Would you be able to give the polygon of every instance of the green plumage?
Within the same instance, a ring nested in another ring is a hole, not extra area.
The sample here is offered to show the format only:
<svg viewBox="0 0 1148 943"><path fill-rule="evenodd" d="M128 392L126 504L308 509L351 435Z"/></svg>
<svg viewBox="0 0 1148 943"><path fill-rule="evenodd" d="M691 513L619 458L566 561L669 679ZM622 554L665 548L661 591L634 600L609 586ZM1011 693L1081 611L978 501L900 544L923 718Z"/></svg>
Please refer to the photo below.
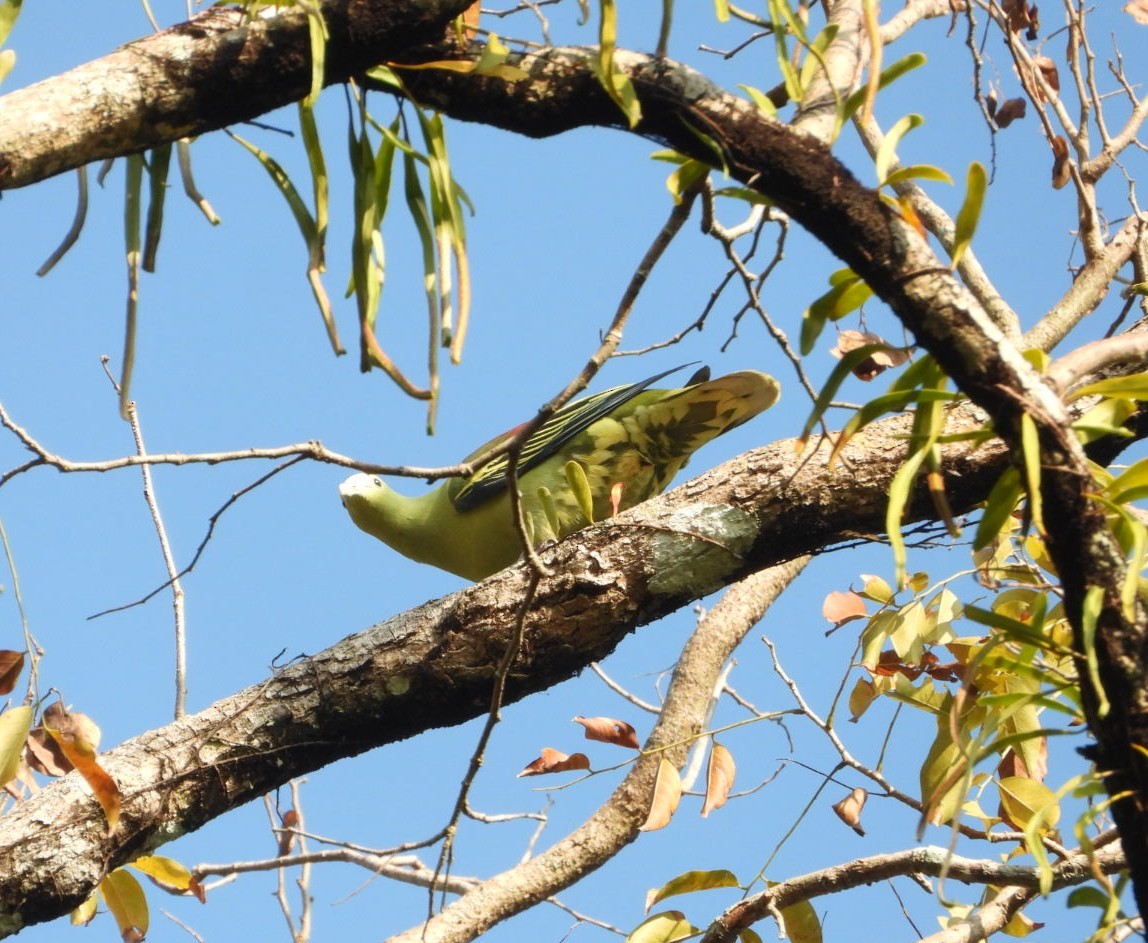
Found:
<svg viewBox="0 0 1148 943"><path fill-rule="evenodd" d="M567 404L533 434L523 448L518 472L524 515L535 544L556 540L662 492L698 447L770 407L780 395L777 380L756 371L742 371L712 380L702 379L680 389L650 389L666 372L629 386L619 387ZM472 580L480 580L518 560L522 548L514 527L506 479L507 459L503 457L490 462L469 478L448 481L414 499L396 493L378 476L355 474L340 485L341 500L356 525L410 558L436 566ZM513 430L487 444L474 455L512 436Z"/></svg>

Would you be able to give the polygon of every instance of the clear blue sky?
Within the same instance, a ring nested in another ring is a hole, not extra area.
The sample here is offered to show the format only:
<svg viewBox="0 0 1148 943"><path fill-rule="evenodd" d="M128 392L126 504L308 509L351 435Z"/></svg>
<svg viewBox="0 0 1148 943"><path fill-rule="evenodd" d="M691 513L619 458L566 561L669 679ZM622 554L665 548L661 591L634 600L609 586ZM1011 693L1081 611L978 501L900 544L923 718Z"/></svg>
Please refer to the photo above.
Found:
<svg viewBox="0 0 1148 943"><path fill-rule="evenodd" d="M449 125L455 172L478 208L469 226L475 300L471 335L461 367L444 369L438 436L424 436L424 407L403 397L381 374L360 375L357 354L332 356L304 278L305 251L285 206L258 164L221 133L203 138L193 148L198 183L224 221L215 229L173 188L156 275L142 279L135 395L150 451L213 451L315 440L368 462L443 465L531 414L583 365L671 202L662 184L669 167L647 158L657 146L613 131L586 131L538 143L476 126ZM192 711L265 676L273 659L318 651L352 632L464 584L452 576L408 562L353 528L337 501L342 469L314 465L284 473L227 512L196 572L186 579ZM89 614L136 599L165 578L136 471L66 476L38 469L0 490L0 513L12 546L31 629L46 650L41 680L102 725L106 747L170 720L172 699L170 597L92 622ZM125 301L121 163L93 193L85 236L48 278L34 275L72 220L74 184L70 175L2 197L4 343L0 347L0 402L45 446L71 459L111 458L134 450L99 357L120 365ZM643 836L601 875L563 896L572 906L628 929L641 921L644 892L686 869L726 867L746 880L756 873L821 781L794 765L761 792L700 822L697 800L687 799L671 828ZM474 724L395 745L311 776L303 794L309 830L376 848L432 834L448 814L475 737ZM976 247L1006 297L1032 320L1064 289L1072 195L1049 189L1050 158L1031 117L998 137L998 174ZM822 709L846 670L855 635L822 636L821 597L891 565L879 549L826 556L777 606L740 654L731 683L763 711L791 707L758 637L775 638L785 665ZM596 768L622 759L608 747L581 743L572 715L619 715L647 733L652 721L588 675L506 711L473 799L483 812L538 811L548 798L514 774L545 746L588 752ZM937 21L890 49L890 59L925 46L931 63L882 97L878 114L886 125L908 111L928 117L901 150L906 162L935 162L961 180L969 159L989 160L989 136L972 108L966 51ZM607 365L598 388L643 377L684 361L704 360L718 372L755 367L777 373L788 391L781 406L700 453L694 471L800 430L809 405L766 333L748 316L725 353L734 301L720 304L704 333L669 351ZM150 30L140 8L45 1L27 4L9 42L20 58L4 92L97 56ZM315 939L375 940L421 918L426 894L338 865L315 871ZM642 296L623 343L631 349L662 339L694 320L725 268L716 247L699 239L693 222ZM171 911L211 942L283 934L268 875L252 875L214 893L207 907L152 892L152 942L188 939L159 909ZM839 826L823 799L767 871L772 880L914 842L915 819L884 801L872 801L864 840ZM188 562L217 507L271 466L256 463L155 470L157 493L179 564ZM416 377L422 376L424 312L417 245L397 203L385 226L389 271L379 322L382 341ZM355 345L354 303L343 300L350 226L342 93L327 91L321 118L333 175L328 285L345 343ZM760 43L729 64L695 51L695 35L717 48L736 44L743 30L713 23L711 5L679 3L672 54L728 81L772 85L772 50ZM274 851L262 809L255 804L163 849L186 864L265 857ZM915 938L889 888L882 886L821 901L828 940ZM626 642L605 668L648 701L696 617L684 610ZM795 337L801 313L837 265L798 233L764 298L772 316ZM458 843L457 874L486 875L516 862L533 825L466 826ZM743 789L769 776L789 749L781 729L761 723L728 735ZM566 833L615 786L615 773L557 793L541 848ZM889 768L910 792L931 725L916 719L898 725ZM572 922L566 914L543 908L492 933L491 940L559 940ZM654 4L622 5L623 43L647 49L655 37ZM304 166L297 140L250 128L242 132L299 174ZM1145 38L1110 4L1097 17L1096 41L1119 29L1131 62ZM889 707L847 731L858 753L874 758ZM10 577L4 577L0 647L20 648L19 619ZM827 770L835 760L807 726L792 725L803 761ZM933 901L903 881L898 886L923 933L931 932ZM571 6L548 10L557 37L590 42ZM968 565L960 550L909 561L937 576ZM720 893L680 901L695 922L705 922L724 905ZM78 931L60 922L25 932L30 942L75 939ZM871 164L846 140L840 150L863 179L872 179ZM24 461L19 443L2 434L0 469ZM833 366L823 344L807 365L816 380ZM180 20L182 4L152 4L164 24ZM104 916L87 934L115 940L113 921ZM1059 903L1032 911L1038 919L1065 920ZM961 188L931 187L955 211ZM294 113L284 110L266 121L294 129ZM392 106L377 95L372 110L388 121ZM878 384L846 391L856 401L876 393ZM971 903L977 894L950 885L947 893ZM1006 96L1017 92L1000 56ZM873 329L890 329L875 305ZM574 939L605 938L584 927Z"/></svg>

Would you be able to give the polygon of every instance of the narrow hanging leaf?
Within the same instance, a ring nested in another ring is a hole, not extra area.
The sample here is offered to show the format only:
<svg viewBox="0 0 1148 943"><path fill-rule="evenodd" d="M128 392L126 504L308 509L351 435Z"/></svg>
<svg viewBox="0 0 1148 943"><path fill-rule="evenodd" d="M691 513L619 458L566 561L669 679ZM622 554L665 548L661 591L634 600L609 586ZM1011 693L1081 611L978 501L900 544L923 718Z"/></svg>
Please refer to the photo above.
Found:
<svg viewBox="0 0 1148 943"><path fill-rule="evenodd" d="M983 165L974 161L969 166L966 183L966 193L964 201L958 213L955 225L952 252L952 266L955 268L970 244L978 224L982 209L987 186L987 175Z"/></svg>
<svg viewBox="0 0 1148 943"><path fill-rule="evenodd" d="M22 4L22 0L3 0L0 3L0 45L5 42L20 12Z"/></svg>
<svg viewBox="0 0 1148 943"><path fill-rule="evenodd" d="M728 749L715 740L712 744L707 766L706 792L701 814L704 819L710 812L723 806L726 802L735 778L736 766L732 755Z"/></svg>
<svg viewBox="0 0 1148 943"><path fill-rule="evenodd" d="M131 941L142 941L148 931L149 923L149 913L145 896L137 879L122 867L106 875L99 884L99 891L108 909L116 920L122 939L127 943Z"/></svg>
<svg viewBox="0 0 1148 943"><path fill-rule="evenodd" d="M308 208L290 178L278 163L259 148L228 130L230 136L249 151L262 165L287 203L308 249L308 262L306 276L328 332L329 339L336 354L345 353L334 330L334 317L330 302L320 277L324 264L323 239L325 233L321 233L317 221Z"/></svg>
<svg viewBox="0 0 1148 943"><path fill-rule="evenodd" d="M640 831L658 830L668 825L680 802L682 791L681 779L678 769L669 761L663 757L660 761L653 794L647 819L639 828Z"/></svg>
<svg viewBox="0 0 1148 943"><path fill-rule="evenodd" d="M1101 395L1134 400L1148 400L1148 373L1137 373L1131 375L1102 380L1074 390L1069 394L1069 400L1072 401L1086 396Z"/></svg>
<svg viewBox="0 0 1148 943"><path fill-rule="evenodd" d="M584 467L577 461L571 460L563 467L567 483L584 517L590 523L594 523L593 500L591 489ZM553 532L559 533L558 527Z"/></svg>
<svg viewBox="0 0 1148 943"><path fill-rule="evenodd" d="M1034 526L1039 534L1045 535L1042 513L1041 486L1041 454L1038 433L1035 423L1031 416L1026 412L1021 414L1021 435L1022 453L1029 512Z"/></svg>
<svg viewBox="0 0 1148 943"><path fill-rule="evenodd" d="M4 786L16 776L34 716L32 706L22 705L9 709L0 715L0 787Z"/></svg>
<svg viewBox="0 0 1148 943"><path fill-rule="evenodd" d="M0 50L0 82L1 84L15 66L17 58L16 52L11 49Z"/></svg>
<svg viewBox="0 0 1148 943"><path fill-rule="evenodd" d="M880 71L878 90L882 89L907 73L925 64L927 60L924 54L917 52L908 55L891 64L886 68ZM848 97L843 106L840 120L840 124L849 119L865 102L869 93L869 88L865 87L857 90Z"/></svg>
<svg viewBox="0 0 1148 943"><path fill-rule="evenodd" d="M177 141L177 158L185 195L197 205L207 220L213 225L219 225L221 221L210 204L200 192L195 182L193 171L191 166L190 143L189 139L184 138Z"/></svg>
<svg viewBox="0 0 1148 943"><path fill-rule="evenodd" d="M1103 605L1104 591L1101 586L1090 586L1086 592L1082 607L1081 617L1082 629L1082 640L1089 678L1094 694L1098 701L1097 713L1100 718L1105 718L1111 709L1101 680L1095 644L1098 619Z"/></svg>
<svg viewBox="0 0 1148 943"><path fill-rule="evenodd" d="M738 86L748 94L750 98L760 111L770 117L776 117L778 113L777 107L769 97L758 89L747 85L742 84Z"/></svg>
<svg viewBox="0 0 1148 943"><path fill-rule="evenodd" d="M974 537L973 544L974 551L987 546L996 539L1015 509L1022 493L1019 472L1014 466L1006 469L993 487L988 498Z"/></svg>
<svg viewBox="0 0 1148 943"><path fill-rule="evenodd" d="M595 71L599 82L608 95L626 117L630 127L634 128L641 119L641 107L631 80L616 67L615 56L617 33L617 12L615 0L600 0L599 53L595 65Z"/></svg>
<svg viewBox="0 0 1148 943"><path fill-rule="evenodd" d="M909 114L898 120L889 131L881 143L875 156L876 174L879 186L885 184L896 160L896 150L903 137L909 132L924 123L923 117L918 114Z"/></svg>
<svg viewBox="0 0 1148 943"><path fill-rule="evenodd" d="M143 164L142 154L133 154L126 158L126 173L124 225L128 286L124 335L124 344L119 391L120 417L126 421L129 417L130 391L135 358L141 243L141 199Z"/></svg>
<svg viewBox="0 0 1148 943"><path fill-rule="evenodd" d="M162 228L165 199L168 187L168 176L172 147L169 143L156 148L150 152L150 161L147 168L149 173L149 199L145 230L144 246L142 256L142 269L147 272L154 272Z"/></svg>
<svg viewBox="0 0 1148 943"><path fill-rule="evenodd" d="M537 490L538 497L552 534L556 535L560 533L560 523L557 509L550 490L544 486L540 486Z"/></svg>

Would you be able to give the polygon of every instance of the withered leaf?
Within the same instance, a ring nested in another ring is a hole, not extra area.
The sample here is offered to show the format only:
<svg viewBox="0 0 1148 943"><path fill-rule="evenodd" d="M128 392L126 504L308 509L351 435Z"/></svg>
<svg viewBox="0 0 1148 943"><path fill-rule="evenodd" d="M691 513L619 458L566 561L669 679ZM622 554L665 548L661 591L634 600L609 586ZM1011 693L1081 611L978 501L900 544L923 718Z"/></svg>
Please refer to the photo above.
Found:
<svg viewBox="0 0 1148 943"><path fill-rule="evenodd" d="M11 650L0 650L0 695L7 695L13 690L24 665L24 653Z"/></svg>
<svg viewBox="0 0 1148 943"><path fill-rule="evenodd" d="M1017 97L1005 100L993 116L998 128L1003 129L1016 120L1024 118L1026 114L1027 104L1025 99Z"/></svg>
<svg viewBox="0 0 1148 943"><path fill-rule="evenodd" d="M1057 67L1054 61L1047 56L1041 55L1037 55L1032 58L1033 66L1037 69L1047 85L1053 92L1059 93L1060 89L1059 75Z"/></svg>
<svg viewBox="0 0 1148 943"><path fill-rule="evenodd" d="M590 770L590 763L588 757L581 753L569 755L554 749L546 747L541 750L540 756L533 761L517 774L518 778L524 777L576 770Z"/></svg>
<svg viewBox="0 0 1148 943"><path fill-rule="evenodd" d="M705 798L701 812L702 818L707 817L710 811L720 808L725 804L733 784L736 771L736 765L729 750L715 740L712 743L707 766L707 781Z"/></svg>
<svg viewBox="0 0 1148 943"><path fill-rule="evenodd" d="M824 599L822 609L822 615L837 628L855 619L864 618L866 614L866 607L865 600L855 592L849 591L831 591Z"/></svg>
<svg viewBox="0 0 1148 943"><path fill-rule="evenodd" d="M59 777L71 772L72 766L57 743L41 725L30 732L25 749L25 760L30 768L46 776Z"/></svg>
<svg viewBox="0 0 1148 943"><path fill-rule="evenodd" d="M67 759L85 780L102 808L111 833L118 825L122 798L114 779L99 765L94 745L80 733L63 731L50 727L45 728L60 747Z"/></svg>
<svg viewBox="0 0 1148 943"><path fill-rule="evenodd" d="M1148 0L1131 0L1122 8L1139 24L1144 25L1148 25Z"/></svg>
<svg viewBox="0 0 1148 943"><path fill-rule="evenodd" d="M861 825L861 813L867 799L868 794L867 790L858 787L842 800L832 806L833 811L839 818L859 835L864 836L865 832Z"/></svg>
<svg viewBox="0 0 1148 943"><path fill-rule="evenodd" d="M875 351L868 357L853 368L853 374L863 381L869 381L890 367L897 366L908 360L911 349L891 345L880 336L870 332L863 332L847 329L839 332L836 346L830 350L830 354L839 359L849 352L865 345L882 345L882 349Z"/></svg>
<svg viewBox="0 0 1148 943"><path fill-rule="evenodd" d="M585 729L585 735L586 739L614 744L639 750L640 746L634 727L626 722L606 717L595 717L589 718L579 715L573 718L573 722L581 724Z"/></svg>
<svg viewBox="0 0 1148 943"><path fill-rule="evenodd" d="M1052 185L1054 189L1061 189L1071 180L1071 170L1068 155L1068 146L1066 141L1063 137L1058 135L1051 142L1054 155L1054 164L1052 174Z"/></svg>
<svg viewBox="0 0 1148 943"><path fill-rule="evenodd" d="M291 852L296 837L295 830L299 823L299 815L295 809L287 809L281 817L281 827L278 834L278 842L277 853L279 857L285 856Z"/></svg>
<svg viewBox="0 0 1148 943"><path fill-rule="evenodd" d="M663 828L669 823L679 804L682 792L680 775L676 767L663 757L660 762L648 815L646 820L638 829L642 831L650 831Z"/></svg>

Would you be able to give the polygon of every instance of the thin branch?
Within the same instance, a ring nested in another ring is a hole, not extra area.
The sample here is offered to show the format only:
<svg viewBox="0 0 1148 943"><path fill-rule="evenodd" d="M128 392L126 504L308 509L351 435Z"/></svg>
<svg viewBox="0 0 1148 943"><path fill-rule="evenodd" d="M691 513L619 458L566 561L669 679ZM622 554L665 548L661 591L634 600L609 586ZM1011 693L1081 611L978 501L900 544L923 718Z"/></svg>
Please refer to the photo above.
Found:
<svg viewBox="0 0 1148 943"><path fill-rule="evenodd" d="M712 923L701 943L731 943L740 931L767 916L772 908L783 909L799 902L901 876L920 874L933 877L944 877L968 884L1000 885L1029 893L1020 895L1024 904L1039 892L1042 876L1040 867L966 858L937 846L926 846L903 851L860 858L781 882L730 907ZM1097 871L1111 875L1128 865L1119 846L1111 846L1090 855L1079 851L1052 867L1053 889L1077 885L1093 879ZM938 941L948 939L940 934L926 939Z"/></svg>

